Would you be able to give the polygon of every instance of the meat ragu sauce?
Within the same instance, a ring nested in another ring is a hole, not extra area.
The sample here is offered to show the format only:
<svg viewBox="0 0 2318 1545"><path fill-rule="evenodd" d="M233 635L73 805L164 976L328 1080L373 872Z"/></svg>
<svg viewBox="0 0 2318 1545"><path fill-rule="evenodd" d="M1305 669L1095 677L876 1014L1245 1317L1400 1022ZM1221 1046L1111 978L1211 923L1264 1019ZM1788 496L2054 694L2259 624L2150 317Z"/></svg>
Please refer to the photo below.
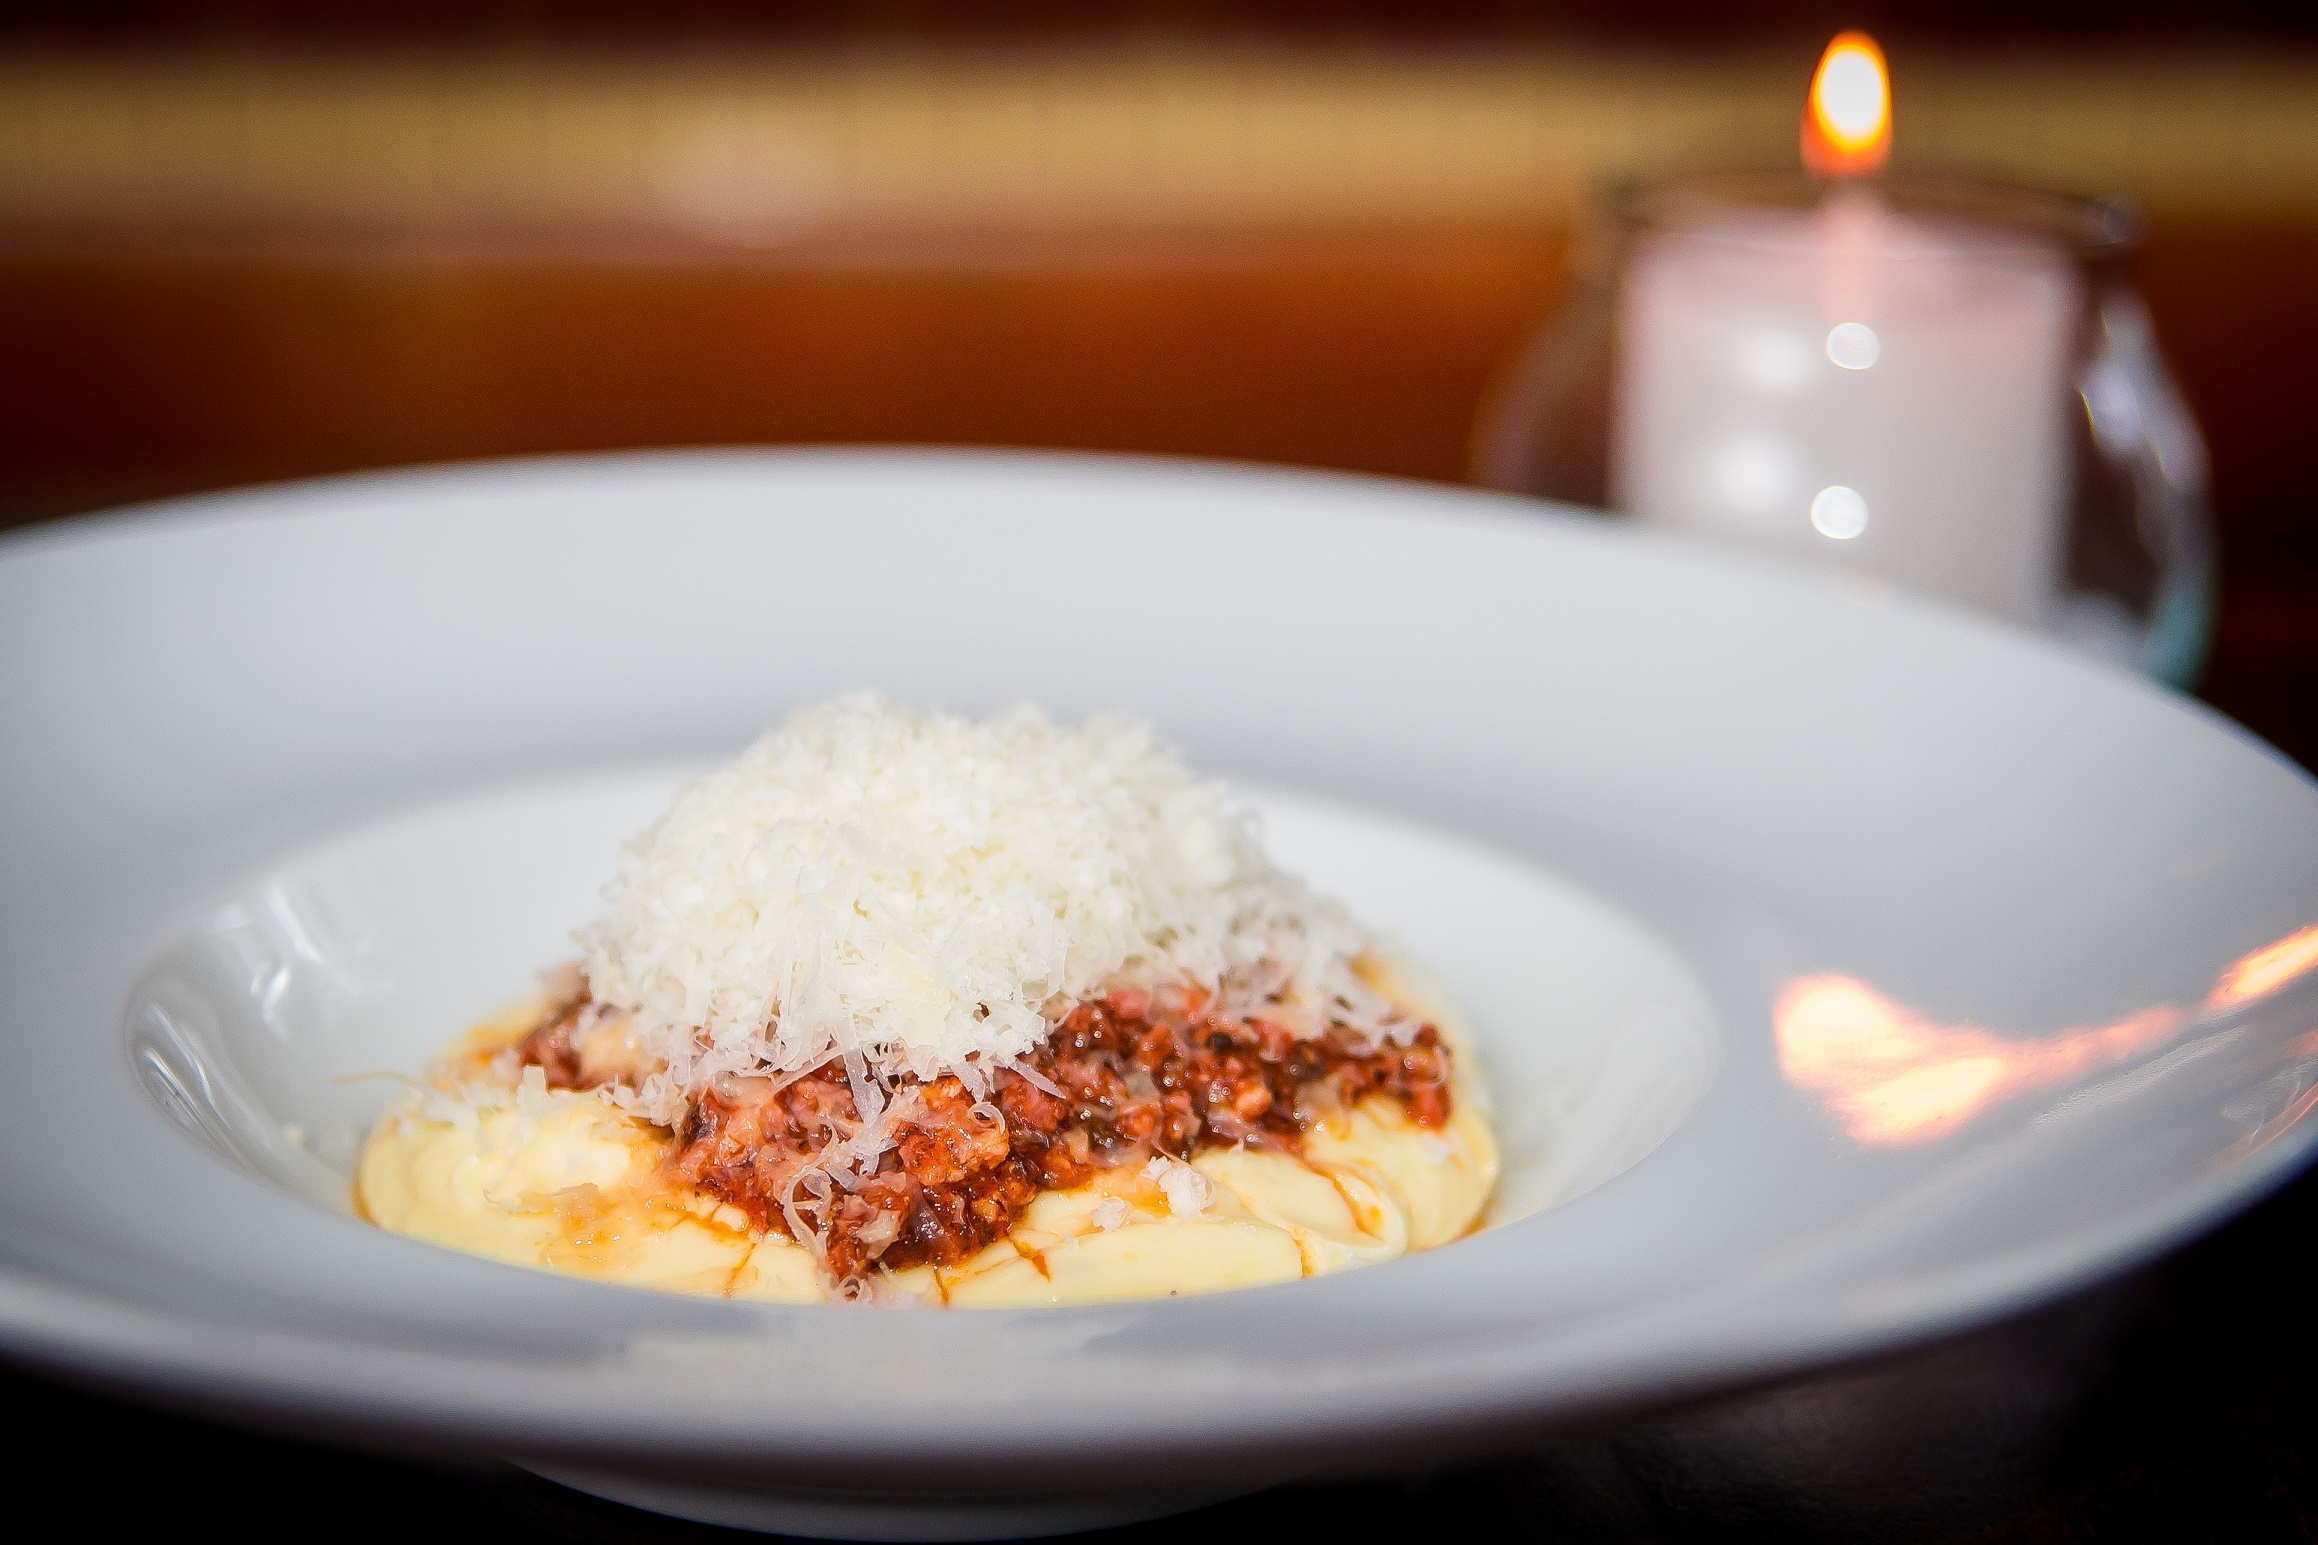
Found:
<svg viewBox="0 0 2318 1545"><path fill-rule="evenodd" d="M759 1077L723 1077L698 1098L681 1128L674 1166L680 1177L744 1212L755 1227L818 1245L826 1272L842 1286L858 1286L874 1269L961 1263L1007 1233L1039 1191L1080 1186L1097 1171L1163 1154L1182 1160L1205 1148L1240 1145L1295 1154L1312 1122L1374 1093L1398 1099L1416 1125L1438 1129L1450 1116L1450 1051L1428 1024L1407 1043L1377 1042L1339 1028L1306 1039L1273 1022L1210 1016L1202 992L1194 989L1157 994L1124 990L1079 1005L1026 1063L1031 1075L1001 1069L982 1103L954 1076L894 1089L889 1117L896 1139L869 1176L832 1177L823 1154L861 1129L857 1106L842 1064L834 1061L784 1085ZM551 1088L587 1088L619 1078L587 1067L572 1043L585 997L554 1010L519 1046L523 1063L541 1066Z"/></svg>

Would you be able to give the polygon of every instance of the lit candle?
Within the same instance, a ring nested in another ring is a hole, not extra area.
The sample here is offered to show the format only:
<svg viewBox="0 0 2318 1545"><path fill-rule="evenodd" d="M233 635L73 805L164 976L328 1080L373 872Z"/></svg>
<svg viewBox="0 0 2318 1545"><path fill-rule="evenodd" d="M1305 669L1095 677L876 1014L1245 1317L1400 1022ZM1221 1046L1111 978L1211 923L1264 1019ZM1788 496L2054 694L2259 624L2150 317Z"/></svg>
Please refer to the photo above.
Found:
<svg viewBox="0 0 2318 1545"><path fill-rule="evenodd" d="M2084 302L2077 267L2055 242L2027 230L1888 209L1874 182L1890 146L1889 94L1881 53L1858 33L1831 43L1813 84L1804 119L1804 162L1829 188L1816 209L1701 201L1645 228L1627 265L1618 321L1619 409L1612 424L1611 502L1639 519L1814 561L1876 572L1897 583L2025 622L2042 619L2058 584L2063 502L2068 488L2067 379Z"/></svg>

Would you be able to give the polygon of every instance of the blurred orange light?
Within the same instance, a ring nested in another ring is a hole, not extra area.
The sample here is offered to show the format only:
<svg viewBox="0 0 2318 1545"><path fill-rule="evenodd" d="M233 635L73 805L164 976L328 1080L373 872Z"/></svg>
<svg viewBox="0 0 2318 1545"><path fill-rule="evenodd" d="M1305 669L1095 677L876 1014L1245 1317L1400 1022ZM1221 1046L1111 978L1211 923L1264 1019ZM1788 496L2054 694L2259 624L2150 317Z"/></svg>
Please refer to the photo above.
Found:
<svg viewBox="0 0 2318 1545"><path fill-rule="evenodd" d="M1972 1025L1945 1026L1930 1022L1849 976L1819 975L1789 982L1773 1009L1780 1068L1789 1083L1823 1097L1855 1139L1892 1146L1944 1137L1999 1100L2123 1058L2162 1039L2181 1023L2181 1013L2169 1006L2146 1010L2111 1024L2030 1040L2008 1040Z"/></svg>
<svg viewBox="0 0 2318 1545"><path fill-rule="evenodd" d="M1867 34L1855 31L1838 34L1828 45L1814 74L1802 122L1801 149L1805 166L1816 176L1835 178L1867 176L1881 169L1889 154L1891 130L1890 92L1886 63L1880 47Z"/></svg>
<svg viewBox="0 0 2318 1545"><path fill-rule="evenodd" d="M2206 1004L2210 1008L2227 1008L2276 990L2318 966L2318 924L2313 924L2242 957L2221 974Z"/></svg>
<svg viewBox="0 0 2318 1545"><path fill-rule="evenodd" d="M1972 1025L1937 1025L1850 976L1823 974L1790 980L1773 1006L1774 1031L1781 1072L1791 1085L1820 1096L1857 1141L1898 1145L1944 1137L1999 1100L2123 1059L2173 1035L2190 1017L2175 1004L2155 1006L2106 1025L2029 1039L2009 1040ZM2202 1006L2207 1013L2225 1010L2279 990L2318 968L2318 922L2243 955L2222 972ZM2318 1051L2318 1032L2288 1048L2290 1057Z"/></svg>

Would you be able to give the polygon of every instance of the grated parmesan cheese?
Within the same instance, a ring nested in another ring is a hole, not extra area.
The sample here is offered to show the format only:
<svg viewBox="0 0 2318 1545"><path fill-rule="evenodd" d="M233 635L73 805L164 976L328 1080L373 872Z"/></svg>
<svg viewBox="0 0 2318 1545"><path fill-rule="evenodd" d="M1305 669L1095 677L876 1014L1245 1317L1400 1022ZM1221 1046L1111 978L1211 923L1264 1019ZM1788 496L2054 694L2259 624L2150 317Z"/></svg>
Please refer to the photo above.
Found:
<svg viewBox="0 0 2318 1545"><path fill-rule="evenodd" d="M1221 995L1223 1008L1394 1035L1416 1028L1350 969L1369 939L1344 913L1271 865L1256 844L1251 820L1217 783L1196 780L1143 722L1106 714L1070 730L1023 706L981 722L906 709L866 692L798 713L727 766L685 784L661 819L624 849L606 917L582 936L590 991L603 1012L626 1012L635 1041L655 1066L631 1104L662 1123L679 1118L689 1092L721 1073L794 1076L841 1058L870 1122L897 1078L956 1074L980 1095L990 1074L1043 1044L1067 1008L1110 987L1193 982Z"/></svg>
<svg viewBox="0 0 2318 1545"><path fill-rule="evenodd" d="M1214 1188L1210 1178L1192 1166L1161 1155L1152 1158L1142 1171L1143 1176L1156 1182L1167 1202L1171 1216L1189 1220L1198 1218L1213 1200Z"/></svg>

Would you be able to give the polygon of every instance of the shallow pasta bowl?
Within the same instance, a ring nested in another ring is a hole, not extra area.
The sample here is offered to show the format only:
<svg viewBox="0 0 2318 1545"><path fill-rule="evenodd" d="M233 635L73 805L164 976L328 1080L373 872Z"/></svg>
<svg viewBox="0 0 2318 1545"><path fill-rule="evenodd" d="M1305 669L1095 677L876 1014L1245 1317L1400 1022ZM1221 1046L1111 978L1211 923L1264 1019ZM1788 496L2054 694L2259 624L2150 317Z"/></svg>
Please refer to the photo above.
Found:
<svg viewBox="0 0 2318 1545"><path fill-rule="evenodd" d="M2193 704L1965 617L1475 493L1370 480L1128 460L964 454L768 453L639 456L456 468L226 495L33 533L0 546L0 1036L0 1334L11 1357L160 1400L351 1440L486 1447L607 1495L723 1521L882 1537L989 1535L1117 1521L1293 1478L1430 1463L1533 1430L1849 1355L2006 1313L2153 1254L2272 1187L2308 1156L2318 1040L2318 788L2269 749ZM347 1147L392 1091L386 1081L565 955L627 833L686 766L729 753L789 709L859 685L968 711L1027 696L1061 716L1126 707L1250 790L1281 858L1348 900L1464 1001L1496 1094L1509 1165L1491 1228L1433 1253L1341 1276L1200 1299L1003 1314L768 1307L652 1295L507 1268L380 1234L345 1209Z"/></svg>

